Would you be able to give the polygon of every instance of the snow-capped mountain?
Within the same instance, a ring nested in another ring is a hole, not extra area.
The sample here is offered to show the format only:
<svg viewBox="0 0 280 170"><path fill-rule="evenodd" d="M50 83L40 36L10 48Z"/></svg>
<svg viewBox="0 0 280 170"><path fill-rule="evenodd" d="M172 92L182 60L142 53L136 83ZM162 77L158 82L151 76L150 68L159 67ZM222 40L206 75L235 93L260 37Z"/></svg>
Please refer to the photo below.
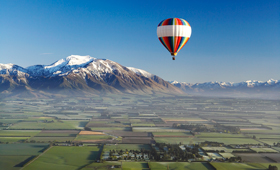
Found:
<svg viewBox="0 0 280 170"><path fill-rule="evenodd" d="M247 94L262 94L274 96L278 98L280 98L280 80L277 80L271 79L267 81L250 80L246 81L237 83L231 82L215 82L195 83L196 84L181 82L183 83L180 83L176 81L169 81L171 84L179 88L185 92L191 94L214 95L228 94L226 95Z"/></svg>
<svg viewBox="0 0 280 170"><path fill-rule="evenodd" d="M196 88L211 89L224 88L228 88L233 87L231 88L238 87L245 87L249 88L260 87L280 87L280 80L277 80L271 79L267 81L248 80L243 82L236 83L230 82L213 82L197 83L193 84L184 82L180 83L176 81L170 81L168 82L178 87L185 86L186 86L189 88Z"/></svg>
<svg viewBox="0 0 280 170"><path fill-rule="evenodd" d="M57 61L50 65L36 65L25 68L12 64L0 64L0 92L5 93L16 91L42 91L46 92L61 91L73 92L73 90L79 90L88 93L90 92L95 93L105 92L114 93L141 93L150 94L158 92L165 93L171 93L182 94L183 92L179 89L165 81L159 77L143 70L130 67L123 66L113 61L105 59L98 59L88 56L72 55L68 57Z"/></svg>

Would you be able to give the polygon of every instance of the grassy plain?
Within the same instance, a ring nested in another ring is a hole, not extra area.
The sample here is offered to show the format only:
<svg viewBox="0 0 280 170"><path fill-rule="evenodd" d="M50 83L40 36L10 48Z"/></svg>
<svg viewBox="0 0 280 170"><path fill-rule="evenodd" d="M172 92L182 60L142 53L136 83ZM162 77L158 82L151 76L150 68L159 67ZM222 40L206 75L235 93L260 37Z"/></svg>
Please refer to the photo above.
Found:
<svg viewBox="0 0 280 170"><path fill-rule="evenodd" d="M274 163L211 163L211 165L212 165L218 170L267 170L268 166L271 165L278 166L276 167L280 168L280 164Z"/></svg>
<svg viewBox="0 0 280 170"><path fill-rule="evenodd" d="M278 151L271 148L251 148L251 150L253 150L257 152L270 153L278 153Z"/></svg>
<svg viewBox="0 0 280 170"><path fill-rule="evenodd" d="M181 169L190 170L215 170L209 163L205 162L196 162L192 163L184 162L149 162L149 163L151 170L168 170L169 167L169 170L173 169L174 170L183 170Z"/></svg>
<svg viewBox="0 0 280 170"><path fill-rule="evenodd" d="M29 137L0 137L0 142L5 143L7 142L10 143L16 142L29 140L31 138Z"/></svg>
<svg viewBox="0 0 280 170"><path fill-rule="evenodd" d="M149 164L146 162L122 162L122 169L125 170L149 170Z"/></svg>
<svg viewBox="0 0 280 170"><path fill-rule="evenodd" d="M134 127L132 128L133 132L186 132L186 130L182 129L177 129L170 127Z"/></svg>
<svg viewBox="0 0 280 170"><path fill-rule="evenodd" d="M269 139L259 139L259 141L266 143L270 145L274 145L272 144L276 143L280 142L280 139L278 138L271 138Z"/></svg>
<svg viewBox="0 0 280 170"><path fill-rule="evenodd" d="M155 141L158 143L162 143L177 144L181 143L184 144L194 144L198 142L202 142L206 140L204 140L199 138L180 138L176 137L178 138L174 137L170 138L171 137L154 137Z"/></svg>
<svg viewBox="0 0 280 170"><path fill-rule="evenodd" d="M33 155L37 155L39 154L49 146L49 144L41 143L19 143L17 144L0 144L0 155Z"/></svg>
<svg viewBox="0 0 280 170"><path fill-rule="evenodd" d="M159 136L157 137L162 136L182 136L189 137L194 136L189 132L153 132L154 137L155 136Z"/></svg>
<svg viewBox="0 0 280 170"><path fill-rule="evenodd" d="M38 155L44 151L49 145L47 144L26 143L23 143L19 144L0 144L0 169L7 170L14 170L21 169L24 164L29 160L35 156Z"/></svg>
<svg viewBox="0 0 280 170"><path fill-rule="evenodd" d="M41 132L35 135L35 137L76 137L77 135L80 131L76 130L42 130Z"/></svg>
<svg viewBox="0 0 280 170"><path fill-rule="evenodd" d="M37 142L47 142L52 141L50 142L54 141L59 142L72 141L76 138L74 137L60 137L56 136L52 137L45 137L39 136L41 137L33 137L29 139L30 141L33 140Z"/></svg>
<svg viewBox="0 0 280 170"><path fill-rule="evenodd" d="M41 131L39 130L0 130L0 137L24 137L22 136L27 137L32 137L36 135Z"/></svg>
<svg viewBox="0 0 280 170"><path fill-rule="evenodd" d="M84 170L106 170L110 169L113 165L115 165L114 168L114 170L123 170L120 168L116 168L116 165L120 166L121 164L121 162L115 161L105 161L107 162L99 163L93 163L88 165L84 168L81 169Z"/></svg>
<svg viewBox="0 0 280 170"><path fill-rule="evenodd" d="M222 157L226 158L235 157L233 154L229 153L219 153Z"/></svg>
<svg viewBox="0 0 280 170"><path fill-rule="evenodd" d="M1 155L0 158L0 169L7 170L18 170L22 168L20 164L22 162L23 162L29 158L31 156L12 156L8 155L10 156L4 155L6 156Z"/></svg>
<svg viewBox="0 0 280 170"><path fill-rule="evenodd" d="M51 170L55 169L64 170L73 170L80 169L92 163L96 160L99 159L100 152L101 152L99 147L95 146L74 147L58 146L54 146L46 152L33 162L24 168L24 170Z"/></svg>
<svg viewBox="0 0 280 170"><path fill-rule="evenodd" d="M198 138L200 139L204 139L204 141L213 141L222 143L230 145L228 144L239 144L237 145L244 144L257 144L262 142L259 142L253 139L249 138Z"/></svg>
<svg viewBox="0 0 280 170"><path fill-rule="evenodd" d="M140 150L142 149L151 150L151 146L150 145L142 144L119 144L115 145L105 145L104 147L104 151L115 150L127 150L125 149L130 150Z"/></svg>
<svg viewBox="0 0 280 170"><path fill-rule="evenodd" d="M83 129L87 123L87 121L73 120L65 120L61 121L53 120L55 121L51 123L37 122L21 122L17 123L10 127L10 129Z"/></svg>
<svg viewBox="0 0 280 170"><path fill-rule="evenodd" d="M245 136L243 134L239 134L225 133L210 133L212 132L208 133L202 132L201 133L194 135L199 138L249 138ZM212 139L214 140L216 139Z"/></svg>

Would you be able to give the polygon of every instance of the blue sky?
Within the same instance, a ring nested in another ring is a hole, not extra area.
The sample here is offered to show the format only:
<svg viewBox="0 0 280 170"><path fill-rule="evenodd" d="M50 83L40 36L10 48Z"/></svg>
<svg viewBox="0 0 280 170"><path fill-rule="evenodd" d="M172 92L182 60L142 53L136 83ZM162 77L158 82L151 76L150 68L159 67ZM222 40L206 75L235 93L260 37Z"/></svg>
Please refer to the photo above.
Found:
<svg viewBox="0 0 280 170"><path fill-rule="evenodd" d="M248 80L260 80L265 81L271 78L280 79L280 0L220 0L210 0L154 1L147 0L137 1L120 1L70 0L65 1L39 0L0 0L0 63L13 63L25 67L37 64L49 64L73 54L78 55L89 55L96 58L106 58L117 62L125 66L140 68L157 75L166 80L174 80L191 83L213 81L225 81L238 82ZM187 44L178 54L175 61L172 61L170 54L157 39L156 30L158 23L164 19L172 17L183 18L189 22L192 28L192 34Z"/></svg>

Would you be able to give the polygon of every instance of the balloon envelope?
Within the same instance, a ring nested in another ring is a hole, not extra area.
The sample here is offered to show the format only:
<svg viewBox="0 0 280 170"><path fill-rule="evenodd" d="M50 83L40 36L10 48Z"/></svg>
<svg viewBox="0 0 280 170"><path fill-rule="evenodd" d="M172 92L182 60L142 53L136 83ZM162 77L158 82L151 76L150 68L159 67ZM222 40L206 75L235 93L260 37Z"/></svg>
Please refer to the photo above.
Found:
<svg viewBox="0 0 280 170"><path fill-rule="evenodd" d="M170 19L166 19L160 22L157 28L157 35L160 41L171 54L172 56L176 56L177 54L187 42L189 39L191 35L191 27L189 23L186 20L178 18L168 18Z"/></svg>

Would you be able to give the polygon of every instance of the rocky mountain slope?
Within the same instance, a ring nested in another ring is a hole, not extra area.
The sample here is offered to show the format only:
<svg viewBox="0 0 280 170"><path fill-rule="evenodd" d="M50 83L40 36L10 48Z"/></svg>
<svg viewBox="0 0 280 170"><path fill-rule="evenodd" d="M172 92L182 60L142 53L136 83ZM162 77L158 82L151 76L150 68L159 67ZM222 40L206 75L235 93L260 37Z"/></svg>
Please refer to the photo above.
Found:
<svg viewBox="0 0 280 170"><path fill-rule="evenodd" d="M57 94L84 94L117 93L148 94L158 93L179 94L183 94L182 90L174 86L157 76L140 69L135 69L137 68L123 66L113 61L105 59L98 59L88 56L72 55L64 59L59 60L50 65L36 65L25 68L12 64L0 64L0 93L5 94L16 94L43 95L47 95L48 93Z"/></svg>

